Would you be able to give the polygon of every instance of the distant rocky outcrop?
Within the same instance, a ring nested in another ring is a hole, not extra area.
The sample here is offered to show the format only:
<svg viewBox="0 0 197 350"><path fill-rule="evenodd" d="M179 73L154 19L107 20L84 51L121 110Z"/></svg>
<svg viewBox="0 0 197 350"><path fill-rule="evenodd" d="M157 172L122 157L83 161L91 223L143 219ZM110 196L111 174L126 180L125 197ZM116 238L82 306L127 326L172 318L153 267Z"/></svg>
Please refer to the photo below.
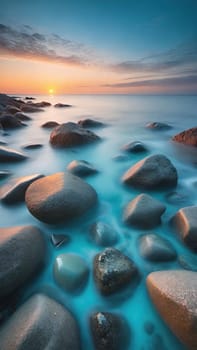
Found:
<svg viewBox="0 0 197 350"><path fill-rule="evenodd" d="M147 151L147 147L141 142L139 141L131 141L131 142L125 145L121 148L121 150L129 153L142 153Z"/></svg>
<svg viewBox="0 0 197 350"><path fill-rule="evenodd" d="M53 106L56 108L69 108L73 106L69 104L68 104L58 103Z"/></svg>
<svg viewBox="0 0 197 350"><path fill-rule="evenodd" d="M160 122L153 122L149 123L145 126L148 128L154 130L162 131L163 130L168 130L172 128L169 124L164 123Z"/></svg>

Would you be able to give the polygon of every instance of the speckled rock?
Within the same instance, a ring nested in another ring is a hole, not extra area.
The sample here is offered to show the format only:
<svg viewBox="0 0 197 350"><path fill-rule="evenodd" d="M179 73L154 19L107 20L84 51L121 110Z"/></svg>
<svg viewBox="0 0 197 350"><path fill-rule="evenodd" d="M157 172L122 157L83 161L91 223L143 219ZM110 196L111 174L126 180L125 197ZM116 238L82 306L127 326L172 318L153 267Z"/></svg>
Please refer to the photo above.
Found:
<svg viewBox="0 0 197 350"><path fill-rule="evenodd" d="M81 350L79 329L75 319L70 312L57 302L43 294L35 294L20 307L0 330L0 349L3 350L56 350Z"/></svg>
<svg viewBox="0 0 197 350"><path fill-rule="evenodd" d="M39 149L43 147L43 145L39 143L30 143L32 144L23 145L22 148L25 149L30 150Z"/></svg>
<svg viewBox="0 0 197 350"><path fill-rule="evenodd" d="M73 161L69 163L66 169L73 174L80 177L85 177L89 175L96 174L98 171L92 164L86 161L82 160L73 160Z"/></svg>
<svg viewBox="0 0 197 350"><path fill-rule="evenodd" d="M90 236L91 240L95 242L97 245L107 247L112 246L117 243L118 239L118 235L116 231L109 225L103 222L100 221L95 223L90 227Z"/></svg>
<svg viewBox="0 0 197 350"><path fill-rule="evenodd" d="M28 116L20 112L18 112L13 116L16 118L21 121L28 121L32 119L33 118L31 118Z"/></svg>
<svg viewBox="0 0 197 350"><path fill-rule="evenodd" d="M180 143L192 146L197 147L197 127L196 127L189 129L182 132L176 135L172 138L172 140Z"/></svg>
<svg viewBox="0 0 197 350"><path fill-rule="evenodd" d="M9 161L15 162L22 161L28 158L27 157L27 156L23 154L22 153L10 148L2 146L0 146L0 162L11 162Z"/></svg>
<svg viewBox="0 0 197 350"><path fill-rule="evenodd" d="M136 197L130 202L128 204L124 210L123 216L123 220L126 224L131 225L133 225L139 228L146 229L154 228L154 227L158 226L161 222L161 216L164 212L166 208L164 204L152 197L148 195L143 193L144 194L141 194Z"/></svg>
<svg viewBox="0 0 197 350"><path fill-rule="evenodd" d="M152 262L160 262L171 261L175 260L177 256L176 252L171 243L167 240L153 233L149 233L151 234L144 235L140 237L139 241L139 245L140 255L147 260L151 261Z"/></svg>
<svg viewBox="0 0 197 350"><path fill-rule="evenodd" d="M197 307L196 309L197 301L197 273L183 270L172 270L168 271L160 271L151 273L147 279L147 285L150 296L153 302L161 316L177 337L184 343L188 350L195 350L197 347Z"/></svg>

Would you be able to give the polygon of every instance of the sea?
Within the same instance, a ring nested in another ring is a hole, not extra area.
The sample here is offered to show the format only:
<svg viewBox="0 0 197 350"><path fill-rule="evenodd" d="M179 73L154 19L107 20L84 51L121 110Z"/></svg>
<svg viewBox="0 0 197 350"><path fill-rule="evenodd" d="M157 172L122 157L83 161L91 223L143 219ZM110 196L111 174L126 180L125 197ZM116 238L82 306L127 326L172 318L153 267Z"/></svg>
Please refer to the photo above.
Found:
<svg viewBox="0 0 197 350"><path fill-rule="evenodd" d="M86 181L94 187L98 194L99 202L97 211L91 215L83 217L69 224L53 225L48 225L39 221L30 214L25 203L7 206L0 203L0 219L1 227L21 225L35 225L44 231L49 247L48 255L45 267L40 273L21 293L21 303L31 295L37 292L47 293L65 305L75 316L80 326L82 341L82 350L90 350L94 349L90 331L89 319L92 312L98 311L115 313L123 316L128 322L131 332L131 341L128 350L182 350L186 349L172 333L162 320L151 301L146 288L146 276L153 271L177 269L181 268L178 259L174 262L156 263L147 262L140 256L138 240L141 234L151 232L125 226L122 219L123 209L128 202L141 193L139 190L126 187L121 183L121 178L125 171L145 156L155 154L164 154L171 160L178 170L178 185L176 189L154 192L152 195L162 201L168 207L162 218L162 225L151 231L169 240L177 251L178 256L185 260L191 269L197 269L197 257L180 240L168 224L170 219L182 206L197 205L197 152L195 148L181 145L172 141L172 136L179 132L197 125L197 96L175 96L93 95L42 95L36 96L32 95L37 101L47 101L53 104L42 112L28 114L33 119L27 123L28 127L11 131L0 139L7 142L9 147L25 153L29 156L29 160L16 164L12 163L0 165L1 170L11 170L14 178L37 173L47 175L58 172L65 171L68 164L73 160L85 160L93 164L98 170L97 174L87 177ZM115 247L131 258L140 270L141 279L129 297L115 300L101 296L95 284L93 276L93 258L103 249L91 241L89 235L89 226L97 221L102 221L110 225L117 231L119 239ZM90 118L103 122L106 126L93 130L102 138L101 142L84 147L65 149L53 148L49 142L50 131L41 127L43 123L53 120L63 124L69 121L75 122L86 118ZM88 282L80 293L70 294L57 285L53 276L53 265L57 255L68 252L79 254L88 264L90 271ZM124 153L120 148L131 141L142 141L148 149L147 154L127 154L127 158L118 160L116 156ZM57 233L68 234L71 242L58 248L54 248L50 241L51 235ZM160 122L169 124L172 128L168 130L151 130L145 126L151 122ZM23 146L30 143L40 143L44 146L39 149L23 151ZM176 191L180 196L181 200L169 201L169 193ZM54 108L54 104L59 102L71 104L73 108ZM147 334L145 327L146 322L151 322L154 326L153 334ZM1 185L7 183L11 178L1 181Z"/></svg>

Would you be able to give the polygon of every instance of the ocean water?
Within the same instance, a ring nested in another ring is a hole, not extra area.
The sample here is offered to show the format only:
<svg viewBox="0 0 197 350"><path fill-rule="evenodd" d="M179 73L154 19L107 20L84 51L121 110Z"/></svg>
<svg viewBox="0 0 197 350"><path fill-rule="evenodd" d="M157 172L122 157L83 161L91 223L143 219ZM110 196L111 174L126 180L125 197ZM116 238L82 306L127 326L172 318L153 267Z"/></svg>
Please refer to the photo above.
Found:
<svg viewBox="0 0 197 350"><path fill-rule="evenodd" d="M72 104L73 108L57 109L52 106L47 108L42 112L29 114L32 118L27 127L16 131L12 131L6 136L2 136L1 140L8 142L8 146L21 151L23 145L30 143L42 143L43 147L36 150L27 150L23 152L29 155L29 160L16 164L0 164L0 170L10 169L15 177L38 173L46 175L65 170L68 163L75 159L82 159L91 162L99 171L98 175L91 176L86 179L97 191L99 199L99 205L97 211L70 224L60 225L47 225L40 222L30 215L24 203L14 206L7 206L0 204L0 219L1 227L28 224L36 225L44 231L49 244L49 252L45 268L35 280L21 292L21 302L35 292L42 291L51 295L61 302L72 311L79 323L83 342L83 350L92 350L93 346L89 328L89 315L94 311L107 311L118 313L126 318L131 328L131 343L129 349L142 350L181 350L185 349L162 321L150 300L146 288L146 276L152 271L181 268L177 261L170 263L149 263L140 257L138 246L138 238L143 231L126 227L122 222L122 212L125 205L141 191L124 187L120 180L124 172L131 166L144 157L143 154L129 155L127 160L120 162L115 161L113 157L120 153L120 148L125 144L133 140L144 142L149 150L148 154L162 153L168 156L177 168L179 177L177 191L185 196L185 203L169 204L166 199L166 191L152 194L167 205L167 209L162 218L162 225L153 231L168 239L176 249L179 255L183 255L191 264L197 267L197 257L186 248L168 225L169 218L182 206L197 205L197 149L176 144L170 138L178 132L197 125L197 96L133 96L123 95L119 96L87 95L67 95L62 96L36 96L38 101L46 100L54 104L58 102ZM115 301L101 296L95 285L93 277L93 258L102 249L94 244L89 240L88 227L97 220L106 222L114 227L119 235L119 240L115 247L119 249L134 260L142 275L141 281L133 291L131 296L123 300L119 299ZM50 146L49 141L50 131L40 127L44 122L54 120L60 123L78 120L89 117L106 123L106 127L93 130L102 138L102 142L85 147L79 147L71 149L55 149ZM89 265L90 273L87 285L79 294L70 294L61 289L53 280L53 264L56 256L64 252L76 253L83 257ZM57 249L50 244L50 237L51 233L67 233L71 238L70 243ZM147 123L152 121L164 122L171 125L172 129L165 131L153 131L145 127ZM154 333L149 336L144 329L144 324L148 321L152 322L155 328ZM10 180L1 181L2 185Z"/></svg>

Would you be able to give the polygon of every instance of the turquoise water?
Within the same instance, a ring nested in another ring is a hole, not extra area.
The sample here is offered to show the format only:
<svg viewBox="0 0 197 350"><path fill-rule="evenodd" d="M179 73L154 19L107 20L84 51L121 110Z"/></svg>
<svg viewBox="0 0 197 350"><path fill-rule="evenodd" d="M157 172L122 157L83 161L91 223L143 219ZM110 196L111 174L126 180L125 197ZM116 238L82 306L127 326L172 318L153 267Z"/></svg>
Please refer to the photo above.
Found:
<svg viewBox="0 0 197 350"><path fill-rule="evenodd" d="M113 157L120 153L120 148L125 144L133 140L143 141L149 149L149 154L162 153L168 156L177 168L179 176L178 191L186 196L187 200L185 205L197 205L197 151L193 148L177 145L170 141L172 135L187 128L196 126L197 114L197 97L193 96L104 96L70 95L66 96L39 96L38 100L45 100L54 104L58 102L73 104L71 109L57 109L53 107L46 108L44 112L31 114L32 121L28 122L29 127L10 132L8 136L0 137L8 143L9 147L22 151L22 146L28 143L41 143L45 146L41 149L24 151L29 155L29 159L23 163L0 165L0 170L11 169L15 177L37 173L46 175L65 170L68 163L74 159L82 159L93 163L100 173L86 179L95 188L99 197L99 206L97 211L69 225L51 226L41 223L31 216L24 204L14 206L4 206L0 204L1 215L0 219L2 227L6 226L31 224L40 227L46 234L49 245L49 252L46 266L37 279L22 292L23 299L37 291L45 291L66 305L74 314L79 321L83 342L83 350L89 350L93 349L92 343L89 331L89 316L92 311L108 311L120 313L128 320L131 328L131 344L129 349L142 350L149 350L158 349L157 340L159 334L163 341L159 347L164 350L180 350L185 349L168 329L158 315L149 299L145 284L146 275L152 271L179 268L178 262L157 264L145 262L139 255L137 240L142 231L126 227L122 222L122 211L125 204L137 195L139 191L122 186L120 179L124 172L134 163L144 157L144 155L129 155L128 161L120 162L114 161ZM119 241L115 246L133 259L141 272L142 278L131 297L123 300L114 301L101 296L96 288L92 275L93 257L102 249L95 245L89 240L88 231L89 226L97 220L104 221L112 225L117 231L119 235ZM76 121L88 117L102 121L108 126L94 130L103 139L100 143L83 148L60 150L52 148L48 143L50 132L40 127L45 121L54 120L60 123L70 121ZM56 256L64 252L70 252L79 254L86 260L91 271L87 285L79 295L73 295L65 292L54 282L52 268ZM162 225L153 231L169 239L180 255L184 255L191 263L197 266L197 258L179 240L168 225L169 218L182 206L167 203L165 191L152 194L167 205L167 209L162 219ZM70 243L57 249L52 247L49 240L51 233L67 233L71 238ZM174 128L167 131L152 131L144 127L146 123L156 121L168 123ZM154 335L148 335L143 328L146 321L151 321L155 327Z"/></svg>

